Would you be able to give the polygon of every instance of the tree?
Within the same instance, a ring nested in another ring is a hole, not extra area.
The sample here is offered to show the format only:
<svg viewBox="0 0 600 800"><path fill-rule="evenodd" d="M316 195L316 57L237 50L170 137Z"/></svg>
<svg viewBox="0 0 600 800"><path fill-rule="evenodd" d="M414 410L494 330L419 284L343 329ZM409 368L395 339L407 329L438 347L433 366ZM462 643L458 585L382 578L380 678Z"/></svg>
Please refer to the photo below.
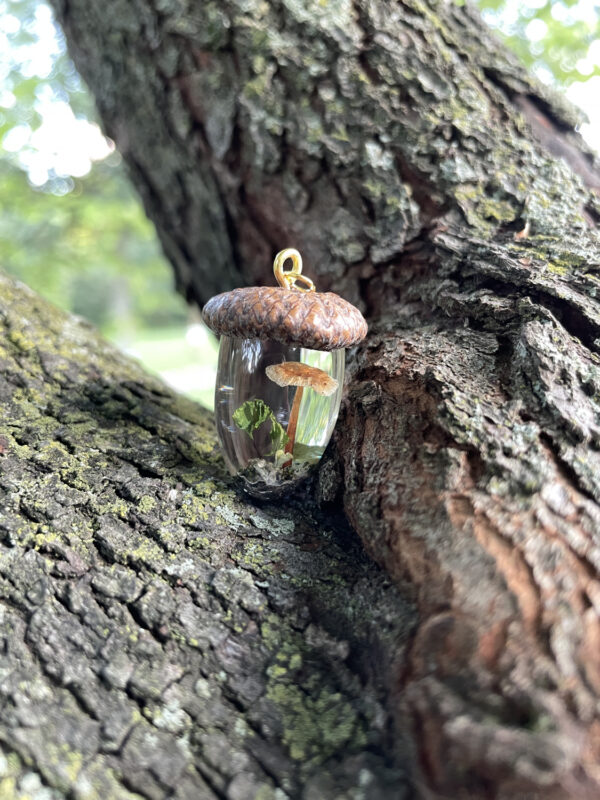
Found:
<svg viewBox="0 0 600 800"><path fill-rule="evenodd" d="M274 250L297 245L320 289L332 288L363 307L372 327L366 345L352 354L348 392L334 445L320 471L316 496L329 515L323 520L305 498L291 498L289 509L262 511L232 497L207 437L189 426L189 411L112 355L72 357L52 352L68 323L53 323L54 340L45 342L30 299L22 313L38 336L31 339L12 321L13 393L38 409L12 413L12 491L23 498L5 535L15 548L4 593L17 654L40 683L24 700L13 684L8 695L11 711L65 696L70 706L66 723L56 721L55 705L26 735L2 734L12 750L64 793L137 791L145 796L276 797L399 797L416 786L452 798L595 797L598 792L598 533L600 529L600 316L598 302L599 166L574 132L575 112L530 78L485 28L468 4L377 0L321 2L131 3L53 0L77 65L95 95L107 133L116 141L168 254L182 294L198 302L235 285L266 281ZM348 537L319 538L340 505L381 572L364 563ZM23 471L75 481L56 508ZM73 748L74 741L91 743L73 757L82 778L69 777L67 755L36 751L36 736ZM83 449L93 434L98 440L99 461L88 462ZM67 516L80 506L86 509L79 528ZM256 529L267 540L253 556ZM125 701L129 716L122 724L116 709Z"/></svg>
<svg viewBox="0 0 600 800"><path fill-rule="evenodd" d="M187 315L181 298L171 291L172 277L158 246L156 234L123 171L121 155L113 153L94 122L95 113L92 99L67 54L62 33L54 28L51 8L39 0L0 0L0 262L7 273L19 278L62 307L85 316L107 333L120 328L122 340L137 327L184 323Z"/></svg>

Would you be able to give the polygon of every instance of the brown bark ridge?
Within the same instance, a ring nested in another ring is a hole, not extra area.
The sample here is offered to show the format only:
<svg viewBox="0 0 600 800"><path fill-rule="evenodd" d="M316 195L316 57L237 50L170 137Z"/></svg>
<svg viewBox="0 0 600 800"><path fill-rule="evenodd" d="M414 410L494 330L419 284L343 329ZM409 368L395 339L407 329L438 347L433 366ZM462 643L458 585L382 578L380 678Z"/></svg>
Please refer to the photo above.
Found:
<svg viewBox="0 0 600 800"><path fill-rule="evenodd" d="M600 361L598 165L575 134L575 112L534 82L483 26L469 4L423 0L224 0L110 0L100 5L77 0L52 0L77 65L93 90L107 131L120 148L171 259L181 292L199 302L238 283L268 282L268 263L279 248L293 245L303 252L307 273L360 307L369 320L371 335L352 357L351 380L334 453L321 472L321 500L341 503L368 551L416 603L420 615L387 702L414 751L413 774L437 795L454 798L597 797L600 792L599 647L600 637Z"/></svg>
<svg viewBox="0 0 600 800"><path fill-rule="evenodd" d="M288 504L259 508L236 493L219 457L210 413L175 395L97 337L90 327L57 311L27 290L0 275L0 645L0 797L10 800L162 800L228 800L343 797L388 797L409 798L410 745L392 735L391 695L415 612L370 558L345 523Z"/></svg>

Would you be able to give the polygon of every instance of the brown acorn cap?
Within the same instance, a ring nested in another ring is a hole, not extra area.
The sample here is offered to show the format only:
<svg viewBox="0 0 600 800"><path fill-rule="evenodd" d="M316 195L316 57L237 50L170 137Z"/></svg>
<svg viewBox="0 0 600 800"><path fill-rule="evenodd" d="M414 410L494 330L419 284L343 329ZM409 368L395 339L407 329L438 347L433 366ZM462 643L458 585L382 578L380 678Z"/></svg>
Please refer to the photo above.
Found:
<svg viewBox="0 0 600 800"><path fill-rule="evenodd" d="M349 347L361 341L367 334L367 323L358 309L335 293L306 292L277 286L240 288L213 297L205 304L202 315L205 323L217 334L238 338L250 338L269 339L286 344L296 345L310 349L328 351Z"/></svg>

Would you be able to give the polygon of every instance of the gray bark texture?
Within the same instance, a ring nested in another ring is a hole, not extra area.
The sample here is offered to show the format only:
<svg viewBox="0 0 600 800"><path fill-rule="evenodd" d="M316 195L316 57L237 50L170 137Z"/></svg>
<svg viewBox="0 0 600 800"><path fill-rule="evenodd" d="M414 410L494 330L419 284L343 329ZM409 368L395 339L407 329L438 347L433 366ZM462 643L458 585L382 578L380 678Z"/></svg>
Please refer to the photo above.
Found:
<svg viewBox="0 0 600 800"><path fill-rule="evenodd" d="M274 251L290 245L302 250L307 274L361 306L371 325L369 337L350 357L350 380L335 440L321 468L314 498L285 508L258 510L235 496L213 449L204 417L98 345L73 322L43 323L45 312L34 299L8 332L15 377L8 380L7 409L16 408L3 486L15 508L4 527L5 699L2 734L17 782L25 769L68 797L131 791L146 797L307 798L596 798L600 793L600 312L599 167L576 135L574 111L534 82L490 34L467 3L383 0L105 0L52 0L76 63L95 94L105 128L121 151L173 265L179 290L196 303L238 284L269 283ZM334 513L341 507L380 571L362 558L357 542Z"/></svg>

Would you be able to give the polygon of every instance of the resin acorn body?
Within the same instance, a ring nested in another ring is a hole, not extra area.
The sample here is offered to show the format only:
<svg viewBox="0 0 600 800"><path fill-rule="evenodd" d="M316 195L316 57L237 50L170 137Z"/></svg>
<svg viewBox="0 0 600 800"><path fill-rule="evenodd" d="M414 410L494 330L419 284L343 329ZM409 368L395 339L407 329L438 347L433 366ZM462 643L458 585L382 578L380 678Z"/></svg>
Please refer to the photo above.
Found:
<svg viewBox="0 0 600 800"><path fill-rule="evenodd" d="M290 249L279 252L274 263L274 272L281 286L240 288L214 297L204 306L203 317L207 325L221 336L215 398L215 417L218 435L229 471L243 478L245 489L256 497L273 498L279 496L304 479L323 454L335 426L343 388L345 348L359 342L366 334L367 326L359 310L335 294L315 292L313 283L301 274L301 259L298 252ZM283 266L288 258L292 260L293 270L284 273ZM295 284L300 281L307 288L300 288Z"/></svg>

